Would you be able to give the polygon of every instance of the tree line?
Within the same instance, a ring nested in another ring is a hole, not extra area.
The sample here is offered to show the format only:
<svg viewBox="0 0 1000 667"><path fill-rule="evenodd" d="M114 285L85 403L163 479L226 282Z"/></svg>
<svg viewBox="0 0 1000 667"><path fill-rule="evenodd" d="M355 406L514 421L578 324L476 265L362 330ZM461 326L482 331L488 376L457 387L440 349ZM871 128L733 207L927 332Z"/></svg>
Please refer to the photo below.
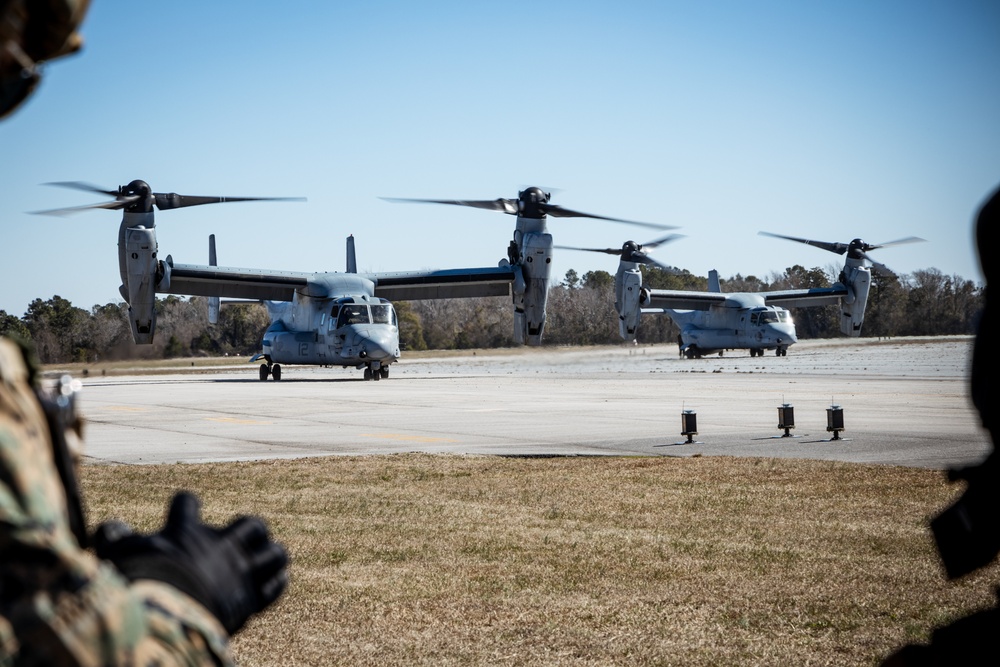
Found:
<svg viewBox="0 0 1000 667"><path fill-rule="evenodd" d="M206 298L170 296L157 300L157 330L153 346L133 345L125 303L112 303L83 310L58 295L47 300L35 299L21 318L0 309L0 335L16 335L33 342L42 363L53 363L192 356L251 355L260 350L260 341L270 321L263 304L231 304L222 308L217 325L208 323ZM947 276L932 268L897 277L873 276L862 335L869 337L965 334L974 334L984 298L984 287L957 276ZM396 302L402 350L514 347L512 307L508 296L479 298ZM604 271L592 271L580 276L572 268L558 285L550 287L544 343L551 346L620 344L614 303L614 276ZM725 292L827 287L835 283L840 269L805 268L797 264L765 279L737 274L721 283ZM840 337L838 306L791 309L800 339ZM707 290L707 279L685 271L644 268L644 283L654 289ZM637 332L640 344L675 343L679 330L667 316L645 315Z"/></svg>

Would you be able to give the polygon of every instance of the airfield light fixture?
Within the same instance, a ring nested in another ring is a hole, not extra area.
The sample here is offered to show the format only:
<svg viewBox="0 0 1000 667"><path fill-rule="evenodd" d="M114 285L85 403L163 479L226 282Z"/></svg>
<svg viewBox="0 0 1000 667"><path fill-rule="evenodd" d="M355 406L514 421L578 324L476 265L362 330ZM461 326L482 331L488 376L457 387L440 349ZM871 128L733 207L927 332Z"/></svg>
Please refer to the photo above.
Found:
<svg viewBox="0 0 1000 667"><path fill-rule="evenodd" d="M790 431L795 428L794 415L794 408L791 404L785 403L777 408L778 412L778 422L777 429L784 429L784 434L780 437L792 437Z"/></svg>
<svg viewBox="0 0 1000 667"><path fill-rule="evenodd" d="M688 437L684 444L694 444L693 436L698 434L697 427L697 415L695 411L691 410L684 410L681 415L682 421L682 430L681 435Z"/></svg>
<svg viewBox="0 0 1000 667"><path fill-rule="evenodd" d="M845 430L843 408L838 405L831 405L827 410L827 431L833 433L831 440L839 440L841 431Z"/></svg>

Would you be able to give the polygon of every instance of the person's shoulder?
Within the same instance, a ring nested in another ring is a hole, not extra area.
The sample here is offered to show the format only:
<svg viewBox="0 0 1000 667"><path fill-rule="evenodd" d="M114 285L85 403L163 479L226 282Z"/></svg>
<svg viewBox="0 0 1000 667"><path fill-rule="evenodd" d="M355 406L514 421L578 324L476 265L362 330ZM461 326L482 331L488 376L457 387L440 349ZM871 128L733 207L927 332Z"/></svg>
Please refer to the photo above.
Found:
<svg viewBox="0 0 1000 667"><path fill-rule="evenodd" d="M21 346L13 340L0 335L0 380L6 384L23 383L28 381L29 374Z"/></svg>

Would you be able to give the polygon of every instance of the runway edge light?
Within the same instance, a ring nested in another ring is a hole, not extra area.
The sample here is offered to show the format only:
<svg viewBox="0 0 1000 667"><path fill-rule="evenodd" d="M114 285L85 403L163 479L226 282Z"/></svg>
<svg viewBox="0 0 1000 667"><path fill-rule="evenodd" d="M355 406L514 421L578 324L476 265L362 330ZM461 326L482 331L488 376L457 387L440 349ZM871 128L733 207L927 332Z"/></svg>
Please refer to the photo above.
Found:
<svg viewBox="0 0 1000 667"><path fill-rule="evenodd" d="M841 406L834 404L827 409L827 431L833 433L831 440L839 440L841 431L845 430L843 409Z"/></svg>
<svg viewBox="0 0 1000 667"><path fill-rule="evenodd" d="M777 428L785 430L782 437L792 437L790 431L790 430L795 428L794 415L794 408L791 404L785 403L777 408L778 412L778 423Z"/></svg>
<svg viewBox="0 0 1000 667"><path fill-rule="evenodd" d="M682 436L687 436L687 440L685 444L693 444L693 436L698 434L697 427L697 415L695 411L691 410L684 410L681 415L682 419Z"/></svg>

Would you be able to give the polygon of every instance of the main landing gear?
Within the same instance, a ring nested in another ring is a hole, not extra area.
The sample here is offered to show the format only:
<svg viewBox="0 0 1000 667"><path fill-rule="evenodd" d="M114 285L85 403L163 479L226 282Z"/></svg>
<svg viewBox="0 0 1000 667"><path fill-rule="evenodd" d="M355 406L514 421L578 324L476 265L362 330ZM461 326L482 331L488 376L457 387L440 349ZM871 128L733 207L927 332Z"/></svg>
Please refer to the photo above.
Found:
<svg viewBox="0 0 1000 667"><path fill-rule="evenodd" d="M775 350L775 355L780 357L787 356L787 346L778 346ZM766 350L762 349L750 348L750 356L753 357L760 356L764 356Z"/></svg>
<svg viewBox="0 0 1000 667"><path fill-rule="evenodd" d="M272 376L275 381L280 381L281 377L281 368L280 364L276 364L270 365L265 363L260 365L259 370L259 379L262 381L266 381L269 375Z"/></svg>

